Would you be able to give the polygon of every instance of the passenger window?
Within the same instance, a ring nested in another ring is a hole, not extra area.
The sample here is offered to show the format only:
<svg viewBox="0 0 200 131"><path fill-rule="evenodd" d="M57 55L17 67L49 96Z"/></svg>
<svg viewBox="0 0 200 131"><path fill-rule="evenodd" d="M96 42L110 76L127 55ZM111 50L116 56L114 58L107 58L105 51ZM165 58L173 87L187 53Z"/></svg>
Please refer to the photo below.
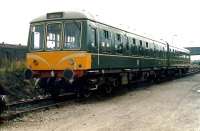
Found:
<svg viewBox="0 0 200 131"><path fill-rule="evenodd" d="M136 43L136 42L135 38L132 39L134 46Z"/></svg>
<svg viewBox="0 0 200 131"><path fill-rule="evenodd" d="M146 44L146 48L150 47L149 46L147 41Z"/></svg>
<svg viewBox="0 0 200 131"><path fill-rule="evenodd" d="M119 34L117 34L117 41L121 42L121 35Z"/></svg>
<svg viewBox="0 0 200 131"><path fill-rule="evenodd" d="M126 37L126 49L129 50L129 39L130 38Z"/></svg>
<svg viewBox="0 0 200 131"><path fill-rule="evenodd" d="M122 53L123 51L123 49L122 38L120 34L116 34L116 38L115 49L116 49L118 53Z"/></svg>
<svg viewBox="0 0 200 131"><path fill-rule="evenodd" d="M140 40L140 45L142 48L142 40Z"/></svg>
<svg viewBox="0 0 200 131"><path fill-rule="evenodd" d="M103 31L104 33L104 37L105 39L109 39L109 32L105 30Z"/></svg>

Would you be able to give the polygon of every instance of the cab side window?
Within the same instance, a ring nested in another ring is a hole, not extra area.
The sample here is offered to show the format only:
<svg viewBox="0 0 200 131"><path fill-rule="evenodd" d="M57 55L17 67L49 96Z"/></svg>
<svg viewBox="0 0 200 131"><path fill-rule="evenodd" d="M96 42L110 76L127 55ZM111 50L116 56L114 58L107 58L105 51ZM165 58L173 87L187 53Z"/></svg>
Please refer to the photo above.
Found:
<svg viewBox="0 0 200 131"><path fill-rule="evenodd" d="M97 50L97 32L96 28L91 27L90 29L89 42L89 46L91 51L96 52Z"/></svg>

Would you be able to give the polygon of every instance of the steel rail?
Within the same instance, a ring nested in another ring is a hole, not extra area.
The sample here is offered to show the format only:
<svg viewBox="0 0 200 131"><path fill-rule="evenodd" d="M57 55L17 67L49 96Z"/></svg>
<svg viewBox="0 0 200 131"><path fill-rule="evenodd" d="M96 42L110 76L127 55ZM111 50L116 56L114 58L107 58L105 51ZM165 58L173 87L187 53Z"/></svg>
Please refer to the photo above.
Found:
<svg viewBox="0 0 200 131"><path fill-rule="evenodd" d="M8 121L20 116L24 115L23 114L39 110L43 109L57 106L61 105L65 103L74 97L73 93L68 93L61 95L56 98L46 97L46 98L30 100L22 102L15 103L7 105L7 109L8 108L4 113L3 112L0 118L0 121Z"/></svg>

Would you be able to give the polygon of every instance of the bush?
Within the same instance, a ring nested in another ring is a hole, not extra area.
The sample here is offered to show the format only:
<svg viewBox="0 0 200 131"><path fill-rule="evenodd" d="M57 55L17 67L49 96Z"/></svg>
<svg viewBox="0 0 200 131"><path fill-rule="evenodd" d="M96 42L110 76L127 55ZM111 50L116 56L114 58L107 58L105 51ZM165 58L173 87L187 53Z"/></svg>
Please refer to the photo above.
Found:
<svg viewBox="0 0 200 131"><path fill-rule="evenodd" d="M37 91L35 89L32 82L28 82L24 80L24 72L26 68L24 63L20 63L19 65L12 63L11 65L1 69L0 72L0 83L6 92L9 100L9 102L18 101L24 99L29 99L37 96L38 95L39 95Z"/></svg>

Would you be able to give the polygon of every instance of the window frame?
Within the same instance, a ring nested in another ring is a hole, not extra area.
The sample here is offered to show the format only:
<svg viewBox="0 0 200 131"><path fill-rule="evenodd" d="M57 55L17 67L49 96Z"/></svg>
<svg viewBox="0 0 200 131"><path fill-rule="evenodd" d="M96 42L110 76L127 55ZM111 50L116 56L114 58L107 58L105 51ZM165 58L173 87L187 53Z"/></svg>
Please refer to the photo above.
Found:
<svg viewBox="0 0 200 131"><path fill-rule="evenodd" d="M139 40L139 47L143 47L143 41L141 40Z"/></svg>
<svg viewBox="0 0 200 131"><path fill-rule="evenodd" d="M149 48L149 43L147 42L145 42L145 46L148 50Z"/></svg>
<svg viewBox="0 0 200 131"><path fill-rule="evenodd" d="M44 46L46 52L47 51L54 51L63 49L63 47L64 39L63 41L64 27L63 29L64 25L63 22L53 21L51 22L47 22L45 25L45 45L44 43L45 47ZM60 47L56 49L55 49L51 50L53 49L48 49L47 46L47 26L51 24L61 24L61 30L60 43Z"/></svg>
<svg viewBox="0 0 200 131"><path fill-rule="evenodd" d="M29 40L29 49L31 52L40 51L44 51L45 49L45 44L46 42L44 37L43 40L42 47L39 49L35 49L33 48L34 44L33 46L34 43L32 43L32 35L31 37L32 32L33 31L31 31L33 26L41 25L45 26L43 28L43 32L44 34L42 35L46 36L46 28L45 30L46 26L45 22L40 22L36 23L31 23L30 26L29 35L30 33Z"/></svg>
<svg viewBox="0 0 200 131"><path fill-rule="evenodd" d="M94 48L98 47L98 41L97 36L98 38L97 33L97 28L92 26L89 27L92 33L95 33L93 34L94 36L94 46L91 45L91 43L89 43L90 45L88 46L92 46L90 47Z"/></svg>
<svg viewBox="0 0 200 131"><path fill-rule="evenodd" d="M132 43L135 47L136 43L136 39L134 38L132 38Z"/></svg>
<svg viewBox="0 0 200 131"><path fill-rule="evenodd" d="M63 38L62 42L63 40L62 46L62 50L81 50L82 46L82 41L81 43L82 39L82 30L83 26L82 28L83 24L82 26L83 22L84 21L74 20L67 20L63 21ZM64 39L65 35L65 24L68 23L72 23L75 22L80 23L81 27L80 34L79 39L80 37L79 44L79 48L73 49L68 49L64 48L64 43L65 43Z"/></svg>
<svg viewBox="0 0 200 131"><path fill-rule="evenodd" d="M105 40L109 40L110 39L109 32L108 30L103 29L104 38Z"/></svg>
<svg viewBox="0 0 200 131"><path fill-rule="evenodd" d="M117 42L122 42L122 38L121 34L117 33L116 34L116 38ZM119 38L121 39L118 39Z"/></svg>

